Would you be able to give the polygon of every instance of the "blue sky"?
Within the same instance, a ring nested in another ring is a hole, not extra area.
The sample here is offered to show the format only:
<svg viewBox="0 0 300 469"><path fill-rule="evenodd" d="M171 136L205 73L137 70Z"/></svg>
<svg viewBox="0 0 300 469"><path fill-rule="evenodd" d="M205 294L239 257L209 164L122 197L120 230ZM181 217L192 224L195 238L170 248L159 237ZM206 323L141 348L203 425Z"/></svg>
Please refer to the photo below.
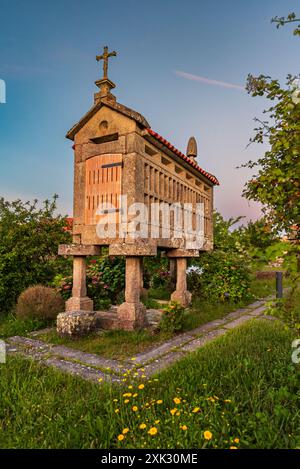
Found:
<svg viewBox="0 0 300 469"><path fill-rule="evenodd" d="M209 0L150 0L116 0L109 2L102 0L21 1L15 0L0 0L1 23L0 38L0 78L5 80L7 88L7 104L0 104L0 195L10 199L45 199L55 193L59 194L59 208L64 213L72 214L72 192L73 170L71 142L65 139L66 132L92 105L96 79L100 78L102 71L94 56L106 45L118 51L118 56L110 61L109 76L116 84L115 94L120 102L142 113L154 129L185 153L188 137L194 135L198 142L198 163L218 177L221 184L216 190L215 206L226 217L244 215L253 219L259 215L259 207L241 198L242 187L253 172L235 167L248 160L256 158L265 150L263 146L246 147L254 126L253 118L260 115L266 104L262 98L251 98L240 87L244 85L248 73L265 73L284 82L286 73L299 73L299 39L292 36L292 28L287 26L278 30L270 22L271 17L300 11L300 2L295 0ZM232 88L202 81L200 77L236 85Z"/></svg>

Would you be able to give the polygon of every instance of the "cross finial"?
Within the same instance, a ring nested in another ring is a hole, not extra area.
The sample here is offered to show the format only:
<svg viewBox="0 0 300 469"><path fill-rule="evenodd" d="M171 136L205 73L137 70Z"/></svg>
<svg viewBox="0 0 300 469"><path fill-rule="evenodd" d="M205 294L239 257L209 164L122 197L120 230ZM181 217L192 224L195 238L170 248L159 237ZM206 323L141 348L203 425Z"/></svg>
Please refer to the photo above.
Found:
<svg viewBox="0 0 300 469"><path fill-rule="evenodd" d="M97 61L103 60L103 79L108 79L108 74L107 76L108 68L108 58L117 55L116 51L108 52L108 47L106 46L104 46L104 50L102 55L95 56Z"/></svg>

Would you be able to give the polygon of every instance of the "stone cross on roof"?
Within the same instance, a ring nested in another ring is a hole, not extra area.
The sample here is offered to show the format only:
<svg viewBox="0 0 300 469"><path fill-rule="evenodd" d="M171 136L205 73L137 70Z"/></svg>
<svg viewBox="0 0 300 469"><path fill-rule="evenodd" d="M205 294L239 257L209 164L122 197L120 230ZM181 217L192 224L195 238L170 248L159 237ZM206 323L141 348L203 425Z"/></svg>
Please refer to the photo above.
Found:
<svg viewBox="0 0 300 469"><path fill-rule="evenodd" d="M108 77L107 73L108 71L108 58L117 55L116 51L108 52L108 47L106 46L104 46L104 50L102 55L97 55L96 58L97 61L103 60L103 79L107 79Z"/></svg>

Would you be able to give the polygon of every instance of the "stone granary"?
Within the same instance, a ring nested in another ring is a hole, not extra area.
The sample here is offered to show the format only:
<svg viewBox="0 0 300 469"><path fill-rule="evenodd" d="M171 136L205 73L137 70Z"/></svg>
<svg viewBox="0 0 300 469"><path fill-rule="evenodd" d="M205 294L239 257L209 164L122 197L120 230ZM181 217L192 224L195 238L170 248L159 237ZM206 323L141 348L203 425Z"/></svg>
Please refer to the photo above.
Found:
<svg viewBox="0 0 300 469"><path fill-rule="evenodd" d="M143 256L156 256L160 249L170 260L177 274L176 289L170 297L185 306L189 304L191 296L187 289L186 277L187 259L213 248L213 187L219 184L215 176L203 170L197 163L197 145L194 136L189 139L186 156L152 129L146 119L139 113L117 102L111 91L116 85L107 77L108 57L117 55L104 47L104 53L96 58L103 61L103 78L95 82L100 91L95 93L93 107L67 132L67 137L74 142L74 197L73 244L60 246L59 254L73 256L73 285L72 296L66 303L66 312L58 316L58 328L63 332L69 316L79 329L81 323L93 322L93 301L87 297L86 282L86 257L100 254L101 247L108 246L110 255L126 257L126 275L125 302L118 307L113 326L129 330L146 326L145 306L140 302L140 294L143 284L142 276ZM176 206L188 203L185 213L189 212L195 232L196 206L200 204L205 209L202 213L202 243L188 242L192 239L179 229ZM154 217L155 205L171 209L166 218L158 211ZM139 203L139 223L132 211Z"/></svg>

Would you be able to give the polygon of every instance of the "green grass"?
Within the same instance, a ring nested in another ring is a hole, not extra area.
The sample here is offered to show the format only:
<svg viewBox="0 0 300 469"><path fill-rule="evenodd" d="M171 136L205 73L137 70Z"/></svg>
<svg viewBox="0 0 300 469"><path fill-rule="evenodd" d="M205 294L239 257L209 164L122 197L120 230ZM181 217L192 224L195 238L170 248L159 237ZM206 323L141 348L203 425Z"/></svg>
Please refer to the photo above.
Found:
<svg viewBox="0 0 300 469"><path fill-rule="evenodd" d="M189 355L155 378L144 380L145 389L140 390L138 386L142 379L126 391L138 395L123 397L124 389L107 385L98 386L64 374L54 369L45 368L30 361L15 357L9 357L8 363L0 366L0 448L165 448L227 448L234 446L241 448L294 448L300 446L300 415L299 372L291 362L291 345L294 335L280 324L269 321L253 321L241 327L231 331L194 353ZM117 438L125 428L129 429L123 441L119 442ZM204 431L212 432L212 440L204 440ZM158 433L152 436L147 433L154 426ZM174 397L180 399L180 403L174 404ZM178 408L173 417L169 411ZM138 427L143 423L147 426L144 430ZM134 405L139 409L135 412L131 409ZM199 406L197 413L191 411ZM129 380L124 385L129 386Z"/></svg>
<svg viewBox="0 0 300 469"><path fill-rule="evenodd" d="M30 332L42 329L54 323L52 320L52 323L43 319L19 319L12 313L6 315L0 316L0 339L1 339L17 335L26 336Z"/></svg>
<svg viewBox="0 0 300 469"><path fill-rule="evenodd" d="M39 335L38 338L52 344L62 344L68 347L77 349L86 352L99 354L104 357L122 359L126 357L132 357L149 347L162 342L171 337L171 334L163 333L153 333L149 330L133 331L125 331L121 330L111 331L106 331L99 333L92 333L85 337L77 338L62 338L58 336L55 329L54 330Z"/></svg>

